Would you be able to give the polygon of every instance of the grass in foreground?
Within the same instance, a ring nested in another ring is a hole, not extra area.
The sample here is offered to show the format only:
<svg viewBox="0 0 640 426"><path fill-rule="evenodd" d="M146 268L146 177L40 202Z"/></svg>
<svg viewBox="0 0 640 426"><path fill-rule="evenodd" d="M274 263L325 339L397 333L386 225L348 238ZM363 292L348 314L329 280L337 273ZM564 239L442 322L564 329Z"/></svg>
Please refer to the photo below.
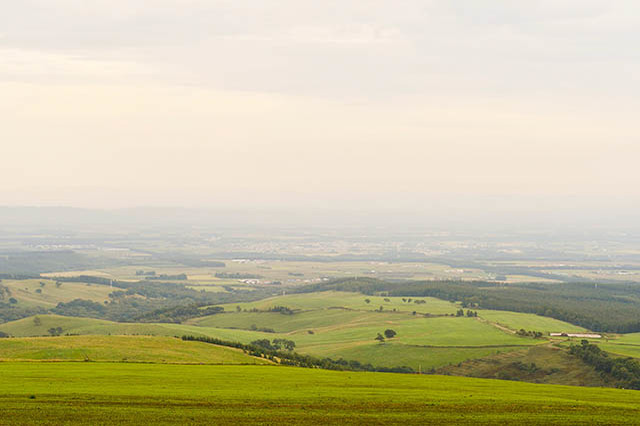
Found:
<svg viewBox="0 0 640 426"><path fill-rule="evenodd" d="M200 366L144 364L60 363L0 363L0 418L3 424L211 424L252 423L359 424L439 423L512 424L593 423L610 424L635 423L640 415L640 393L624 390L541 385L456 377L340 372L270 366Z"/></svg>

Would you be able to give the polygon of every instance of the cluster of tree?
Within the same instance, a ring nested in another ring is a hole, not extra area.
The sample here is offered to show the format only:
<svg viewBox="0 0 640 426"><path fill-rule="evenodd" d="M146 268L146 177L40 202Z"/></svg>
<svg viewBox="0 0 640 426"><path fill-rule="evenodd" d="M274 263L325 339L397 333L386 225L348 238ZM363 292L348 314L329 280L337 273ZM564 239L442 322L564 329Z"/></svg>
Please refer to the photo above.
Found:
<svg viewBox="0 0 640 426"><path fill-rule="evenodd" d="M379 333L377 335L375 339L376 340L382 343L383 341L384 343L385 339L390 339L396 336L397 332L391 329L386 329L383 334Z"/></svg>
<svg viewBox="0 0 640 426"><path fill-rule="evenodd" d="M477 317L478 315L477 311L466 310L466 317ZM465 312L464 309L460 308L462 309L457 310L455 316L458 317L463 317L465 316Z"/></svg>
<svg viewBox="0 0 640 426"><path fill-rule="evenodd" d="M85 275L78 275L80 276L60 277L55 277L57 282L68 282L85 283L103 285L126 289L133 284L129 282L113 280L108 278L102 277L93 276Z"/></svg>
<svg viewBox="0 0 640 426"><path fill-rule="evenodd" d="M402 298L402 301L406 303L411 303L413 300L413 303L418 304L425 304L426 302L425 300L421 299L415 299L415 300L412 298Z"/></svg>
<svg viewBox="0 0 640 426"><path fill-rule="evenodd" d="M181 274L170 275L164 274L150 276L146 279L155 280L172 280L183 281L188 279L188 277L185 273L181 273Z"/></svg>
<svg viewBox="0 0 640 426"><path fill-rule="evenodd" d="M0 331L0 338L6 338L10 337L10 335L4 332Z"/></svg>
<svg viewBox="0 0 640 426"><path fill-rule="evenodd" d="M524 329L521 329L516 332L517 335L525 337L541 338L543 335L543 333L539 331L528 331Z"/></svg>
<svg viewBox="0 0 640 426"><path fill-rule="evenodd" d="M357 361L340 359L336 360L329 358L320 359L307 355L302 355L292 351L282 351L270 349L260 346L243 344L238 342L232 342L214 338L190 336L182 336L182 340L193 341L199 341L212 344L237 348L252 356L265 358L284 365L294 366L308 368L317 368L330 370L349 371L393 372L398 373L414 373L414 370L409 367L375 367L370 364L363 364Z"/></svg>
<svg viewBox="0 0 640 426"><path fill-rule="evenodd" d="M573 355L578 357L588 364L592 366L602 374L614 379L617 383L618 387L630 389L640 390L640 362L632 358L614 358L600 349L597 345L591 344L586 340L582 340L581 345L571 345L569 352Z"/></svg>
<svg viewBox="0 0 640 426"><path fill-rule="evenodd" d="M48 329L48 333L52 336L59 336L63 333L63 329L60 327L53 327Z"/></svg>
<svg viewBox="0 0 640 426"><path fill-rule="evenodd" d="M60 302L55 308L51 310L54 313L59 315L79 317L100 317L104 316L107 310L104 304L103 304L89 300L81 299L75 299L69 302Z"/></svg>
<svg viewBox="0 0 640 426"><path fill-rule="evenodd" d="M152 270L152 271L137 270L136 272L136 276L155 276L156 274L156 272Z"/></svg>
<svg viewBox="0 0 640 426"><path fill-rule="evenodd" d="M396 282L392 283L370 278L353 278L309 285L297 290L301 292L309 292L333 290L358 292L368 295L384 294L399 297L434 297L454 302L459 301L470 307L530 313L541 315L572 323L595 331L625 333L640 331L640 286L625 284L605 284L596 286L592 283L566 283L562 285L538 283L512 284L506 287L502 283L478 281L421 281L401 283Z"/></svg>
<svg viewBox="0 0 640 426"><path fill-rule="evenodd" d="M295 311L288 307L282 306L275 306L267 309L267 312L276 312L280 313L284 315L293 315Z"/></svg>
<svg viewBox="0 0 640 426"><path fill-rule="evenodd" d="M257 279L264 278L260 275L247 273L231 273L219 272L215 274L216 279L217 278L226 279Z"/></svg>
<svg viewBox="0 0 640 426"><path fill-rule="evenodd" d="M271 341L267 339L261 339L252 341L250 345L273 351L278 351L282 350L293 351L296 345L294 341L286 339L282 339L278 338Z"/></svg>

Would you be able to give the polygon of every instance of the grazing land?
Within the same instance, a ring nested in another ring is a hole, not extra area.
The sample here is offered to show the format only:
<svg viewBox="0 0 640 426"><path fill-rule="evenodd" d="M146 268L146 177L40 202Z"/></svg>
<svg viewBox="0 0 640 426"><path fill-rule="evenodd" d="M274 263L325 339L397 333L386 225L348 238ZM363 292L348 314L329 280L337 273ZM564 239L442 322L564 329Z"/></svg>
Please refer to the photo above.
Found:
<svg viewBox="0 0 640 426"><path fill-rule="evenodd" d="M0 417L6 425L33 424L189 424L275 423L336 424L415 424L436 423L513 424L563 424L570 423L615 424L634 423L640 415L640 393L624 390L542 385L458 377L342 372L275 366L207 366L93 363L0 363Z"/></svg>
<svg viewBox="0 0 640 426"><path fill-rule="evenodd" d="M0 339L0 360L59 361L98 361L121 362L170 363L223 364L266 364L266 360L248 356L242 352L234 349L197 342L191 342L169 337L135 336L62 336L58 337L43 337Z"/></svg>

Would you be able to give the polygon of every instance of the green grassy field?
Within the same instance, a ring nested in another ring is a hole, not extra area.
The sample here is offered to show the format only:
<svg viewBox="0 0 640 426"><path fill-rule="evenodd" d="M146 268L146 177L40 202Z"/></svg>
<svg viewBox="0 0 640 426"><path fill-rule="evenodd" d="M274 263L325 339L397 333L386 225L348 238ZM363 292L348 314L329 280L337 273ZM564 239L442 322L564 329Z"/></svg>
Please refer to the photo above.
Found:
<svg viewBox="0 0 640 426"><path fill-rule="evenodd" d="M84 363L0 363L0 418L5 425L40 424L229 424L250 423L273 424L427 424L431 423L506 424L633 424L640 416L640 393L626 390L556 386L457 377L341 372L273 366L209 366Z"/></svg>
<svg viewBox="0 0 640 426"><path fill-rule="evenodd" d="M175 363L220 364L265 364L267 361L249 356L238 350L199 342L189 342L169 337L137 336L61 336L57 337L41 337L0 339L0 360L30 360L35 361L48 360L130 362Z"/></svg>

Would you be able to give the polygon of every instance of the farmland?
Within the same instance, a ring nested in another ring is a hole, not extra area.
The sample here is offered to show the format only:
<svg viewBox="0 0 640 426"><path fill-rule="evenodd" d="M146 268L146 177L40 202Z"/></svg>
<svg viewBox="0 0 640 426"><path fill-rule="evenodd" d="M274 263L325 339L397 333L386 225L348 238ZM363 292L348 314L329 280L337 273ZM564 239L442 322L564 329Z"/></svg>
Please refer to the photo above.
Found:
<svg viewBox="0 0 640 426"><path fill-rule="evenodd" d="M181 323L139 323L115 322L98 319L69 317L54 315L39 315L0 325L0 331L13 336L46 336L51 328L61 327L62 334L95 335L140 335L173 336L189 335L210 337L247 344L255 340L284 338L295 341L297 352L319 357L351 359L383 367L408 366L415 370L436 368L468 360L526 348L545 343L547 340L515 335L514 331L522 326L528 330L572 331L577 328L560 321L534 315L496 311L480 310L478 317L455 317L459 304L432 298L420 298L418 303L398 297L365 296L355 293L333 292L282 295L253 302L222 305L224 313L195 318ZM397 334L383 343L374 338L388 329L394 330ZM279 305L291 310L291 314L269 311Z"/></svg>
<svg viewBox="0 0 640 426"><path fill-rule="evenodd" d="M625 390L576 388L456 377L340 372L273 366L209 366L83 363L0 363L0 416L7 425L72 423L83 424L198 424L251 422L256 423L355 424L446 423L505 424L634 423L640 415L640 393Z"/></svg>

